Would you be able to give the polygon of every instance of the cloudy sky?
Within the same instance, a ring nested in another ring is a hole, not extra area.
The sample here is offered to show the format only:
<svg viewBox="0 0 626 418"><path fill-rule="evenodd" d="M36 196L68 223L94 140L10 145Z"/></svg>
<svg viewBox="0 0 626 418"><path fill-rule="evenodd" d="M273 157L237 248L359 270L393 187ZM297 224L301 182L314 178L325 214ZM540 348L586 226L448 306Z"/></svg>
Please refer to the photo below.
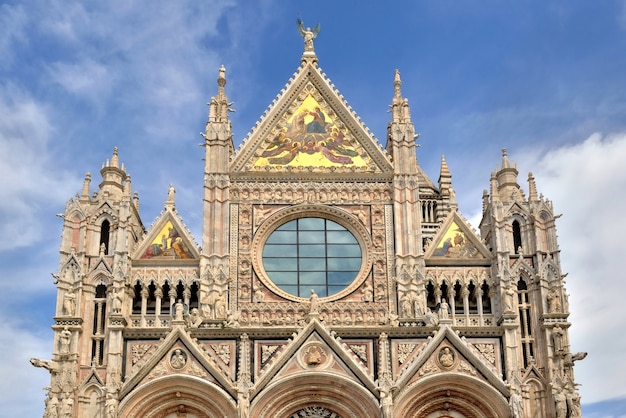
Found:
<svg viewBox="0 0 626 418"><path fill-rule="evenodd" d="M564 214L557 223L570 301L572 351L589 351L589 356L575 367L586 416L597 418L626 416L626 309L621 297L626 295L626 279L620 264L625 248L619 243L626 230L619 222L626 211L626 78L626 1L446 1L233 1L0 1L0 237L0 284L0 343L5 359L0 365L0 408L6 416L42 416L46 371L29 366L28 357L49 358L52 348L52 319L56 291L50 273L57 273L61 218L66 201L80 190L85 173L92 172L94 188L100 181L99 169L116 145L140 197L143 222L149 226L163 207L170 181L176 186L178 210L196 238L200 238L203 150L199 145L207 114L207 102L216 91L217 67L227 67L227 93L237 112L231 115L238 145L299 65L303 45L294 22L299 15L309 25L322 24L315 44L320 66L383 144L396 67L402 72L403 94L409 99L416 130L421 133L418 160L428 175L436 181L441 155L445 153L462 213L476 224L481 206L481 197L505 147L520 169L520 181L525 189L528 172L533 171L539 191L554 202L555 212Z"/></svg>

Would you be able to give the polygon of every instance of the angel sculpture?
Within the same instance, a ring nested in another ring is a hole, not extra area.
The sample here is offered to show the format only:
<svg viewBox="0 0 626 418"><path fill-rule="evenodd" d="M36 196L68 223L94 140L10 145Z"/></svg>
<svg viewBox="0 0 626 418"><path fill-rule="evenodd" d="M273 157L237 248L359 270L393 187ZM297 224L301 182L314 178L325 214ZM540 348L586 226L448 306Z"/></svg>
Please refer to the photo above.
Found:
<svg viewBox="0 0 626 418"><path fill-rule="evenodd" d="M303 21L299 18L297 18L297 24L299 28L300 33L304 39L305 48L305 52L313 52L314 50L313 39L315 39L320 29L320 24L318 23L312 30L308 27L305 28Z"/></svg>

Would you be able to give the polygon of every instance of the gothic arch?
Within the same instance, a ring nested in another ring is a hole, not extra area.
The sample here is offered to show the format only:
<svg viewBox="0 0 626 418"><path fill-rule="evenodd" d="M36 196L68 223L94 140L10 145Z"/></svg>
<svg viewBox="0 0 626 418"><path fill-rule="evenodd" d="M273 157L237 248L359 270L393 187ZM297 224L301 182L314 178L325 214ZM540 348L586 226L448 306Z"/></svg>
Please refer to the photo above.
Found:
<svg viewBox="0 0 626 418"><path fill-rule="evenodd" d="M350 418L379 416L379 406L377 398L360 384L344 377L329 373L321 374L304 375L300 374L285 378L270 385L256 397L251 406L250 416L261 418L288 417L304 408L314 406L325 408L341 417Z"/></svg>
<svg viewBox="0 0 626 418"><path fill-rule="evenodd" d="M119 416L129 418L161 418L182 408L192 412L201 417L233 417L237 415L235 405L231 397L219 387L202 379L192 376L176 375L159 378L138 387L122 400L119 406Z"/></svg>
<svg viewBox="0 0 626 418"><path fill-rule="evenodd" d="M79 408L80 416L89 416L96 417L98 416L102 405L104 405L105 397L100 385L94 382L88 384L82 389L78 399L79 401Z"/></svg>
<svg viewBox="0 0 626 418"><path fill-rule="evenodd" d="M467 418L496 418L509 416L509 409L507 401L503 394L482 381L472 377L458 374L441 374L426 378L405 388L399 394L395 402L394 417L411 418L424 418L438 415L434 413L447 411L451 417L460 415ZM458 415L453 415L449 412L454 412Z"/></svg>

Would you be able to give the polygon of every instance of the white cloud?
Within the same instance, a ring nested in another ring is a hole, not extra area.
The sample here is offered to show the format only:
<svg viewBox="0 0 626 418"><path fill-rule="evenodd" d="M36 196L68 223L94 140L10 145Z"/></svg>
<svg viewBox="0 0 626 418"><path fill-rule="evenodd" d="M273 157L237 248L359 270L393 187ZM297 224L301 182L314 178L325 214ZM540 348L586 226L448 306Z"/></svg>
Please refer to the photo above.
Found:
<svg viewBox="0 0 626 418"><path fill-rule="evenodd" d="M561 147L540 155L533 151L516 158L519 166L533 168L539 191L553 202L556 213L564 213L557 223L563 271L569 274L566 280L570 296L571 324L570 335L572 351L589 351L589 356L583 361L578 363L575 370L577 381L583 385L581 389L584 404L626 395L623 378L626 373L626 337L623 332L626 327L623 304L620 298L626 293L626 288L620 256L623 252L624 228L620 227L626 208L626 172L623 165L626 160L626 133L608 135L594 134L582 143Z"/></svg>
<svg viewBox="0 0 626 418"><path fill-rule="evenodd" d="M0 68L4 67L13 62L15 53L16 43L26 41L25 31L28 19L22 5L18 5L12 6L8 4L2 4L0 7Z"/></svg>
<svg viewBox="0 0 626 418"><path fill-rule="evenodd" d="M0 344L3 348L3 357L5 361L0 362L0 373L3 377L0 381L0 409L3 415L9 417L30 417L43 416L43 401L45 394L43 388L50 385L50 374L44 369L36 369L29 364L29 358L33 357L42 358L49 358L52 347L52 340L47 336L37 334L29 330L32 324L18 323L12 320L16 315L7 316L4 312L0 315Z"/></svg>
<svg viewBox="0 0 626 418"><path fill-rule="evenodd" d="M50 67L49 72L52 80L60 85L69 92L75 95L86 98L95 103L102 103L107 99L112 86L115 82L115 78L106 66L91 59L85 59L78 62L69 63L65 62L59 62L55 63Z"/></svg>
<svg viewBox="0 0 626 418"><path fill-rule="evenodd" d="M38 211L44 206L59 205L72 195L79 180L68 175L55 167L49 148L49 143L53 130L46 108L31 98L10 86L0 86L0 130L0 177L3 185L0 189L0 218L11 221L0 223L0 235L12 238L0 241L0 251L32 244L41 238L41 222Z"/></svg>

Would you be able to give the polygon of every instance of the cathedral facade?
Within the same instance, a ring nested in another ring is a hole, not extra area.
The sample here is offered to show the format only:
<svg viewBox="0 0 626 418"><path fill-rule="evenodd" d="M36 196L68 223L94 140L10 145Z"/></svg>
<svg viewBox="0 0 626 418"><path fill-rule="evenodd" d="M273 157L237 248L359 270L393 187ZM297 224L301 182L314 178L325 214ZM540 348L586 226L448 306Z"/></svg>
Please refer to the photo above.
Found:
<svg viewBox="0 0 626 418"><path fill-rule="evenodd" d="M198 242L191 235L176 208L175 190L171 185L162 212L149 228L143 225L129 175L114 151L101 170L102 182L93 190L89 173L80 192L66 204L60 253L52 358L30 360L51 373L44 417L238 418L373 417L473 418L578 417L582 414L572 366L586 354L571 352L568 338L569 316L552 204L538 193L532 174L528 176L528 196L519 185L517 168L505 152L482 197L483 218L476 232L459 212L448 166L443 158L437 184L426 176L416 159L416 136L399 72L395 73L386 146L380 145L319 67L312 41L317 32L300 27L306 43L300 66L239 148L234 148L224 67L219 69L216 95L211 99L204 137L203 231Z"/></svg>

